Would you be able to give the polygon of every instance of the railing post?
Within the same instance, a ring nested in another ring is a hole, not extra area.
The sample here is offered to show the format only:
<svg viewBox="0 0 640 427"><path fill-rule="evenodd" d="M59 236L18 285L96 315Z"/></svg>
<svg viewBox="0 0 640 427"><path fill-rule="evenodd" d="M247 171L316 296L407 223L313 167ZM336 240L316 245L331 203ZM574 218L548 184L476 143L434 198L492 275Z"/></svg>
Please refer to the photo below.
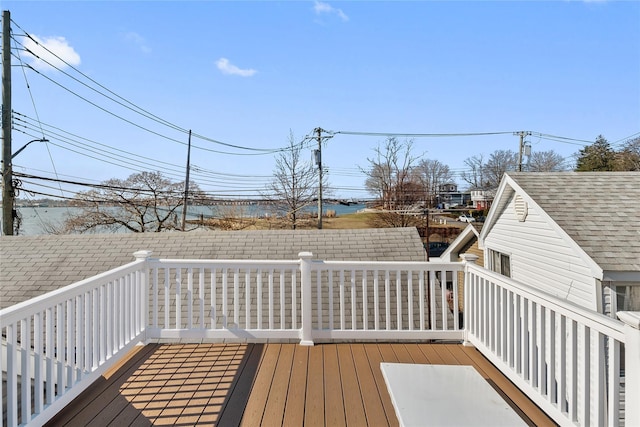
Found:
<svg viewBox="0 0 640 427"><path fill-rule="evenodd" d="M470 253L460 255L464 263L464 279L463 290L464 294L463 296L464 300L463 307L463 345L468 347L472 345L468 339L472 318L472 316L470 312L472 308L470 294L471 278L468 269L468 264L474 264L479 258L478 256Z"/></svg>
<svg viewBox="0 0 640 427"><path fill-rule="evenodd" d="M640 405L636 404L640 401L640 312L626 312L617 312L618 318L624 323L625 345L625 426L640 426Z"/></svg>
<svg viewBox="0 0 640 427"><path fill-rule="evenodd" d="M141 295L140 308L141 312L139 316L141 326L139 323L140 331L136 331L137 334L142 331L146 331L149 324L149 283L148 279L149 277L148 270L149 272L148 261L152 255L152 251L146 250L140 250L132 254L139 261L147 261L140 277Z"/></svg>
<svg viewBox="0 0 640 427"><path fill-rule="evenodd" d="M311 252L300 252L298 255L300 259L301 277L301 298L302 324L300 345L313 346L314 344L312 336L312 300L311 277L311 259L313 255Z"/></svg>

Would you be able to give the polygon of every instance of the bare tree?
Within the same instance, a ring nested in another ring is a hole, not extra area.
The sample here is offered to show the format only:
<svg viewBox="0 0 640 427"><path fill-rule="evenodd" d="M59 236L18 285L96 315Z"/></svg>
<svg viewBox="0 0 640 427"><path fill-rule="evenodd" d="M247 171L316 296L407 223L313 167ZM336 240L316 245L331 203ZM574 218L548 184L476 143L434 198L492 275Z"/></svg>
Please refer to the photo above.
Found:
<svg viewBox="0 0 640 427"><path fill-rule="evenodd" d="M617 151L615 163L615 170L624 171L640 171L640 137L628 140L624 143L620 151Z"/></svg>
<svg viewBox="0 0 640 427"><path fill-rule="evenodd" d="M271 201L279 212L285 214L291 225L291 229L296 229L301 210L314 202L315 191L317 187L317 173L312 162L301 160L302 144L296 144L293 134L290 130L288 149L280 153L276 158L276 163L273 181L268 185L266 197Z"/></svg>
<svg viewBox="0 0 640 427"><path fill-rule="evenodd" d="M174 183L163 177L160 172L144 172L133 174L124 180L114 178L104 182L97 188L89 191L77 193L74 204L82 209L77 213L68 215L61 228L55 231L59 233L81 233L103 231L116 231L122 229L133 232L157 232L178 228L177 211L183 204L183 194L184 183ZM189 183L194 192L200 194L198 187L195 183Z"/></svg>
<svg viewBox="0 0 640 427"><path fill-rule="evenodd" d="M370 168L361 170L367 177L365 184L366 189L372 194L376 196L384 209L392 209L403 208L408 184L412 182L412 169L416 159L411 153L413 141L409 140L402 142L394 137L389 137L381 148L379 144L375 150L375 158L367 158ZM411 185L412 190L416 189Z"/></svg>
<svg viewBox="0 0 640 427"><path fill-rule="evenodd" d="M394 137L388 137L383 146L378 145L375 150L375 157L367 159L369 163L369 169L361 169L367 176L365 186L369 192L377 197L381 210L372 221L372 226L402 227L415 225L416 218L407 212L416 206L423 198L424 193L416 175L413 170L416 159L411 153L413 141L409 140L402 142Z"/></svg>
<svg viewBox="0 0 640 427"><path fill-rule="evenodd" d="M462 179L469 184L470 190L482 190L487 189L487 182L484 175L486 166L483 154L481 154L467 158L464 162L468 169L467 171L463 171L461 175Z"/></svg>
<svg viewBox="0 0 640 427"><path fill-rule="evenodd" d="M533 172L556 172L568 170L569 168L563 157L559 154L552 150L547 151L534 151L529 157L526 169Z"/></svg>
<svg viewBox="0 0 640 427"><path fill-rule="evenodd" d="M511 150L495 150L490 156L485 166L485 171L484 175L487 182L487 187L486 189L497 188L499 185L505 172L517 170L518 164L518 153Z"/></svg>
<svg viewBox="0 0 640 427"><path fill-rule="evenodd" d="M429 207L435 206L436 202L436 197L442 185L453 182L453 174L448 166L436 160L426 159L422 159L418 164L414 170L417 181L421 184L424 195L424 202Z"/></svg>

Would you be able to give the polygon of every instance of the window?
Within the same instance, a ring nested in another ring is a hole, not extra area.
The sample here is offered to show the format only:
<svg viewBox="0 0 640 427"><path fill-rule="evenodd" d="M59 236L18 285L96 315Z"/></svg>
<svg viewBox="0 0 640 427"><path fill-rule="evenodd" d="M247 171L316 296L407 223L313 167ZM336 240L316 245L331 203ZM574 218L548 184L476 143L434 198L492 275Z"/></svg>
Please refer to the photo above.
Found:
<svg viewBox="0 0 640 427"><path fill-rule="evenodd" d="M640 286L636 285L625 286L615 285L616 298L616 305L614 308L615 311L640 311Z"/></svg>
<svg viewBox="0 0 640 427"><path fill-rule="evenodd" d="M510 256L494 250L489 250L490 257L489 261L491 270L508 277L511 277Z"/></svg>

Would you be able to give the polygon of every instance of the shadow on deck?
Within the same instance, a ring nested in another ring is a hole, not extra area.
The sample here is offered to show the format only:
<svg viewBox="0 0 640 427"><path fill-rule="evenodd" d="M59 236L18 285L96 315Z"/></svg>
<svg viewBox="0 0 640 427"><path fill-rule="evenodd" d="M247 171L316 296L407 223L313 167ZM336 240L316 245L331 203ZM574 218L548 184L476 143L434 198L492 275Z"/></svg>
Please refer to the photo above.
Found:
<svg viewBox="0 0 640 427"><path fill-rule="evenodd" d="M76 425L106 426L111 425L175 425L182 426L205 425L231 426L278 425L334 426L347 425L380 425L397 426L398 422L380 368L380 362L471 365L492 385L526 422L532 425L555 425L548 417L474 348L455 344L397 343L363 343L321 344L311 347L288 344L184 344L162 345L154 344L138 347L84 392L47 424L51 426Z"/></svg>

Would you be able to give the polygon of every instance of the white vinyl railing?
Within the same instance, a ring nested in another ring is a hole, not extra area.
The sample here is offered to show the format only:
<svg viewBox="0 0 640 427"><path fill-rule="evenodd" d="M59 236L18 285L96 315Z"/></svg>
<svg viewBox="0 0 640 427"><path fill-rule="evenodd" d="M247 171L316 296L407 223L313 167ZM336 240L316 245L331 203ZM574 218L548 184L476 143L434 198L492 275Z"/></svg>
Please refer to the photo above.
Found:
<svg viewBox="0 0 640 427"><path fill-rule="evenodd" d="M37 425L45 422L78 395L126 352L142 339L145 327L146 263L144 258L124 266L15 305L0 311L0 329L2 333L2 350L0 354L6 393L3 397L3 416L0 422L12 426L30 423Z"/></svg>
<svg viewBox="0 0 640 427"><path fill-rule="evenodd" d="M640 423L637 405L629 405L621 411L621 392L624 377L627 403L637 401L640 394L640 321L632 314L625 323L574 306L469 263L314 261L311 253L301 253L298 260L285 261L225 260L162 260L150 258L151 252L141 251L135 254L138 261L0 311L2 338L1 358L5 387L1 425L40 424L46 422L137 343L158 340L165 342L238 339L243 340L294 340L304 345L333 340L420 340L440 339L465 340L476 347L560 425L612 425ZM459 311L459 273L464 272L464 325ZM625 376L620 375L625 361Z"/></svg>
<svg viewBox="0 0 640 427"><path fill-rule="evenodd" d="M561 425L616 426L621 423L621 391L624 384L621 367L621 352L626 338L622 322L555 298L469 263L467 270L465 293L466 339L477 348L538 405ZM628 400L631 396L627 392L627 402L636 406L639 401Z"/></svg>
<svg viewBox="0 0 640 427"><path fill-rule="evenodd" d="M298 261L194 260L149 260L150 275L150 320L146 333L147 339L177 339L186 340L221 339L282 339L299 340L304 344L313 344L314 340L349 339L415 339L462 338L462 332L459 326L457 272L462 271L462 263L319 261L311 260L311 253L302 253ZM441 278L448 278L452 289L449 293L441 290ZM456 313L445 308L450 301Z"/></svg>

